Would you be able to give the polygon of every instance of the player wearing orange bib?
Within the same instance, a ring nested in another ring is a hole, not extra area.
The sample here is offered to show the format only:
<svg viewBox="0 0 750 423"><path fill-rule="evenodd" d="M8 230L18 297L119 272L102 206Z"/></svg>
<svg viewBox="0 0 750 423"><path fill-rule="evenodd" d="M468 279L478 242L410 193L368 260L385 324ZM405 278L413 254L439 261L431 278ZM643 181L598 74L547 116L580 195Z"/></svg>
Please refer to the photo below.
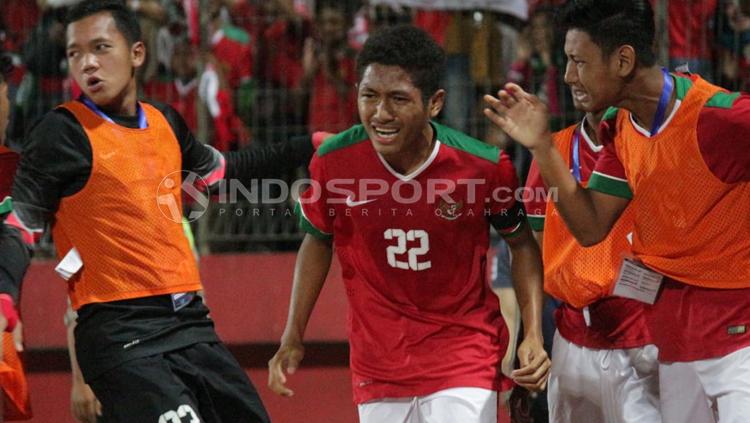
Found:
<svg viewBox="0 0 750 423"><path fill-rule="evenodd" d="M222 154L194 138L182 118L169 106L137 99L136 71L143 63L146 53L136 15L118 0L85 0L70 9L66 31L66 47L69 69L84 95L49 112L27 135L12 190L13 206L0 213L5 222L4 230L34 241L50 223L60 260L59 273L67 280L68 294L78 314L75 331L75 354L83 376L101 402L103 420L110 422L224 421L266 422L270 419L248 377L217 336L207 307L195 292L202 288L194 257L182 228L182 190L196 197L198 192L189 181L201 177L210 190L223 179L237 179L245 183L305 164L314 150L309 137L263 148ZM0 249L0 291L17 292L28 261L7 259L25 248L17 243ZM17 296L2 304L13 311Z"/></svg>
<svg viewBox="0 0 750 423"><path fill-rule="evenodd" d="M750 414L750 238L750 220L747 213L750 203L750 96L728 92L695 76L671 74L657 66L653 50L654 30L653 12L648 1L582 0L569 3L561 16L566 33L565 51L568 58L565 81L577 89L579 98L587 112L617 105L605 116L604 147L587 189L575 182L547 131L545 105L513 85L500 92L498 98L487 97L492 109L486 115L532 151L547 185L558 189L560 199L556 205L572 234L586 247L602 242L626 207L634 209L633 253L636 259L624 262L615 290L653 305L647 314L647 321L654 343L659 347L661 408L664 422L713 422L717 411L720 422L745 422Z"/></svg>
<svg viewBox="0 0 750 423"><path fill-rule="evenodd" d="M556 312L556 328L552 351L552 367L548 392L550 420L559 423L584 421L611 422L659 422L657 352L647 328L643 303L610 295L622 256L630 251L629 238L633 229L633 209L627 208L606 239L596 246L583 248L567 228L552 200L547 201L540 193L546 190L536 162L532 162L527 182L527 192L533 193L525 203L530 223L542 245L545 277L544 284L546 292L562 302ZM587 185L603 146L599 143L596 130L604 111L595 113L587 113L582 122L553 134L554 144L577 180L582 184ZM574 97L574 104L580 109L579 101Z"/></svg>

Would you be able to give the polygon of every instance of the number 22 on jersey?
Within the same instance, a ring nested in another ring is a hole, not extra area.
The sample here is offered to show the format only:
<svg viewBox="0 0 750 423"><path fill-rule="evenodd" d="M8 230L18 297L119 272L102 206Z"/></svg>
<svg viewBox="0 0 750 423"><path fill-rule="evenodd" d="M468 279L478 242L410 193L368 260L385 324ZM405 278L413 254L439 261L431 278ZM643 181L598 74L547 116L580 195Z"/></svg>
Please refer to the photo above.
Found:
<svg viewBox="0 0 750 423"><path fill-rule="evenodd" d="M397 244L388 246L386 250L388 264L392 267L399 269L418 271L426 270L431 268L431 260L420 261L429 251L429 236L427 232L423 230L413 230L405 231L401 229L387 229L384 233L385 240L395 240ZM414 242L418 240L418 245L407 249L407 242ZM406 258L407 261L398 260ZM405 253L407 257L403 257Z"/></svg>

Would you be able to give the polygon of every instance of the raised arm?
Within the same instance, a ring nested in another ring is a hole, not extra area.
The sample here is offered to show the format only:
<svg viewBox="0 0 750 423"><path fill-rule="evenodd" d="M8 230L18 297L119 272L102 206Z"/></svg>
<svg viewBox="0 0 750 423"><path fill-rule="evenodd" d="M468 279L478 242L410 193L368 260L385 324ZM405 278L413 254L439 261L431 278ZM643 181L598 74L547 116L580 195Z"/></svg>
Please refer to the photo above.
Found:
<svg viewBox="0 0 750 423"><path fill-rule="evenodd" d="M582 245L587 246L593 245L604 239L628 204L629 199L612 196L584 188L574 178L554 145L548 123L549 119L547 108L539 98L523 91L517 84L507 84L505 89L498 92L498 98L488 95L484 98L489 107L484 110L486 117L494 124L531 151L547 186L554 198L556 190L556 206L571 232Z"/></svg>
<svg viewBox="0 0 750 423"><path fill-rule="evenodd" d="M268 384L271 390L280 395L287 396L294 395L293 391L286 386L287 379L285 372L293 375L304 355L303 338L311 314L324 283L330 267L333 249L331 241L322 239L308 233L304 239L298 253L295 270L288 318L279 349L269 362L269 379Z"/></svg>

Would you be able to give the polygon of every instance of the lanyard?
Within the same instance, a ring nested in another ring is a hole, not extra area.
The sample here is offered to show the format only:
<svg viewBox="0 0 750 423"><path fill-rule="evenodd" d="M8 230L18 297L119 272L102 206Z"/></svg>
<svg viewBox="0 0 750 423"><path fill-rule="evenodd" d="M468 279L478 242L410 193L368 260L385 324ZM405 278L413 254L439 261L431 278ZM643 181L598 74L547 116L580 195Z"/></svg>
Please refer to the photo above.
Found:
<svg viewBox="0 0 750 423"><path fill-rule="evenodd" d="M668 71L664 68L662 68L662 72L664 81L663 89L659 101L650 132L651 136L656 135L664 120L664 115L674 88L674 83L672 78Z"/></svg>
<svg viewBox="0 0 750 423"><path fill-rule="evenodd" d="M81 96L81 100L87 107L98 115L102 118L111 123L115 123L112 119L93 102L89 98L85 96ZM140 103L136 102L136 110L138 118L138 125L139 129L144 129L148 127L146 118L145 114L142 109Z"/></svg>
<svg viewBox="0 0 750 423"><path fill-rule="evenodd" d="M574 134L572 150L572 173L576 180L580 183L582 180L580 166L580 155L579 151L580 137L580 131L577 129Z"/></svg>

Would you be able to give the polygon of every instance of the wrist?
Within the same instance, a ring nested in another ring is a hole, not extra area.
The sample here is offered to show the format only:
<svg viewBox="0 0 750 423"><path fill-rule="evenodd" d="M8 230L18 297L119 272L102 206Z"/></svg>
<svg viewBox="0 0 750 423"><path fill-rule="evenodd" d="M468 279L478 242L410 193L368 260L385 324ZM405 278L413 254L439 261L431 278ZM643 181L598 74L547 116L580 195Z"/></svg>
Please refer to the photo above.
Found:
<svg viewBox="0 0 750 423"><path fill-rule="evenodd" d="M548 154L553 148L554 143L553 141L552 134L548 131L540 136L541 141L537 143L533 146L529 148L530 152L536 157L538 155Z"/></svg>
<svg viewBox="0 0 750 423"><path fill-rule="evenodd" d="M303 337L302 332L296 329L291 328L287 328L282 335L281 340L281 344L302 344Z"/></svg>

